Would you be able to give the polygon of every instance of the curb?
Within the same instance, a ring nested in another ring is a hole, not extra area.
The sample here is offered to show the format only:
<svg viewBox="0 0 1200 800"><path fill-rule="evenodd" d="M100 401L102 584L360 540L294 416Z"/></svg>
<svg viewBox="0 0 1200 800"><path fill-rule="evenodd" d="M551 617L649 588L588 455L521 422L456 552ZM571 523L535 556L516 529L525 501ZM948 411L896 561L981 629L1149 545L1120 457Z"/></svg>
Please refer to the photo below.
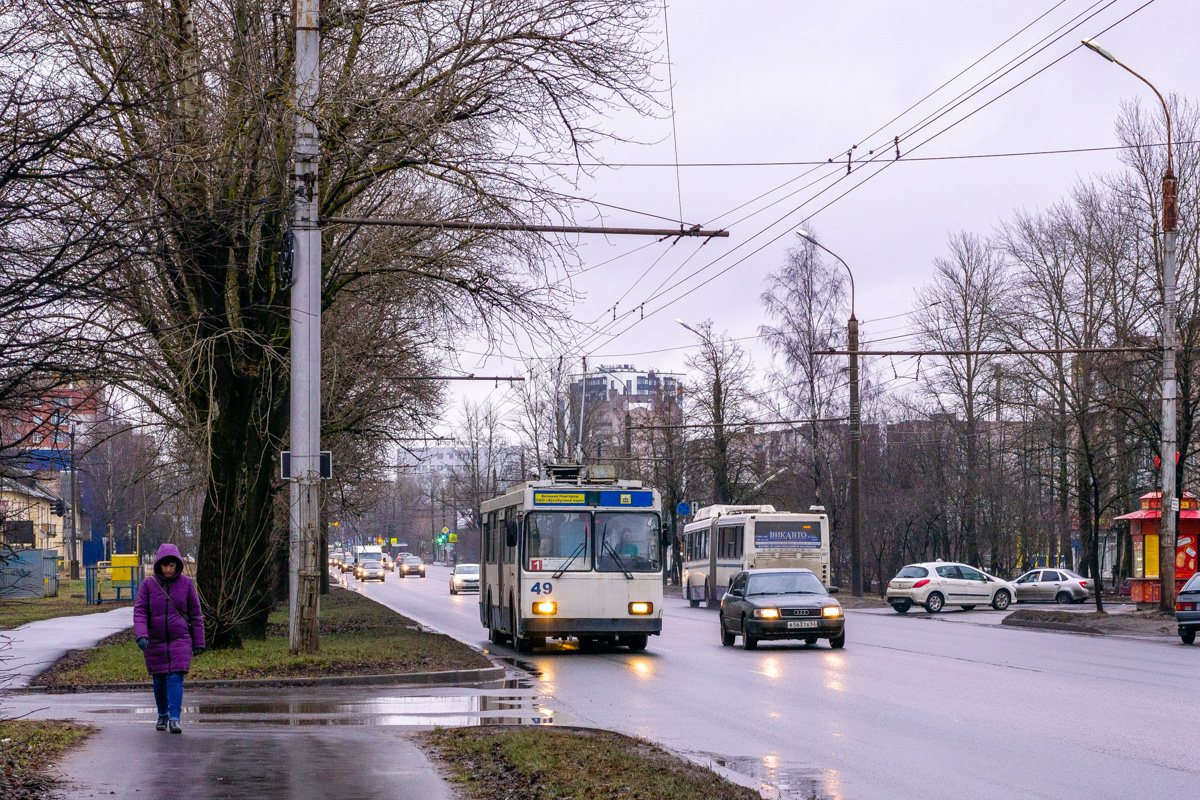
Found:
<svg viewBox="0 0 1200 800"><path fill-rule="evenodd" d="M356 676L317 676L302 678L274 678L235 680L202 680L188 681L186 685L191 689L202 688L273 688L307 686L357 686L475 684L501 680L508 674L505 667L494 666L485 668L418 673L404 673ZM33 686L11 690L16 693L32 693L53 694L130 691L147 691L153 685L149 682L96 684L70 687Z"/></svg>
<svg viewBox="0 0 1200 800"><path fill-rule="evenodd" d="M1101 636L1107 635L1105 631L1091 628L1084 625L1073 623L1038 620L1029 620L1009 621L1009 617L1000 622L1001 626L1062 631L1083 634Z"/></svg>

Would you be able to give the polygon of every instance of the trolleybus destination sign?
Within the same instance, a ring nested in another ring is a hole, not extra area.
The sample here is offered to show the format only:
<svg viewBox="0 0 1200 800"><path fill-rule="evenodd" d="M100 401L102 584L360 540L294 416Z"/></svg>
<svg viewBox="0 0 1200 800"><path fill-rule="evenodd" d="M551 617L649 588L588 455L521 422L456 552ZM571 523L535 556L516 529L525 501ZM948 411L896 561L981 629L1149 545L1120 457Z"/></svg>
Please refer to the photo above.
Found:
<svg viewBox="0 0 1200 800"><path fill-rule="evenodd" d="M756 549L815 549L821 546L820 523L779 522L766 522L760 521L755 524L754 540Z"/></svg>
<svg viewBox="0 0 1200 800"><path fill-rule="evenodd" d="M618 506L648 508L653 505L653 491L621 491L601 490L603 491L563 492L534 491L533 504L537 506Z"/></svg>

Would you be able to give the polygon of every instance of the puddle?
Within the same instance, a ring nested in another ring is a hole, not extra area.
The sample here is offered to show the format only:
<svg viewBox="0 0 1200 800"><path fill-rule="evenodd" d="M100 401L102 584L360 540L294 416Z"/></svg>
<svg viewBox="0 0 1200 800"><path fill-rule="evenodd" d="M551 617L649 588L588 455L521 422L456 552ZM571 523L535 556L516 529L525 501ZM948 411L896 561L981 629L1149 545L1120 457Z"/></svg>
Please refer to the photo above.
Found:
<svg viewBox="0 0 1200 800"><path fill-rule="evenodd" d="M573 719L543 706L536 692L514 680L494 690L430 691L407 694L355 695L348 693L340 699L297 697L272 699L206 696L198 702L188 703L185 696L184 714L190 722L247 725L307 726L353 725L416 727L457 727L494 725L569 724ZM131 713L149 716L157 714L152 705L134 707L99 709L99 713Z"/></svg>
<svg viewBox="0 0 1200 800"><path fill-rule="evenodd" d="M764 791L765 796L785 800L844 800L840 791L840 774L834 770L822 770L809 765L790 762L775 754L758 757L734 757L704 752L684 752L686 756L697 762L721 771L727 771L749 778L754 787Z"/></svg>

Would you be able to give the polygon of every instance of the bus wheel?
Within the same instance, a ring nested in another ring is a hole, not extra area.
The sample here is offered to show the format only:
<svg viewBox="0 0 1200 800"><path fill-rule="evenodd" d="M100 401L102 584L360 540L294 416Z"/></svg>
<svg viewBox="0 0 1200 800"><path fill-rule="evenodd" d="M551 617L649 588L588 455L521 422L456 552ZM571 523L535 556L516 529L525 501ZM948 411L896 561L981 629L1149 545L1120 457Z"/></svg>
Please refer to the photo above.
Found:
<svg viewBox="0 0 1200 800"><path fill-rule="evenodd" d="M534 648L534 641L533 637L519 636L518 629L515 605L511 613L511 637L514 649L523 654L532 652Z"/></svg>
<svg viewBox="0 0 1200 800"><path fill-rule="evenodd" d="M641 651L646 649L648 642L648 635L642 634L640 635L627 635L621 637L621 641L632 651Z"/></svg>

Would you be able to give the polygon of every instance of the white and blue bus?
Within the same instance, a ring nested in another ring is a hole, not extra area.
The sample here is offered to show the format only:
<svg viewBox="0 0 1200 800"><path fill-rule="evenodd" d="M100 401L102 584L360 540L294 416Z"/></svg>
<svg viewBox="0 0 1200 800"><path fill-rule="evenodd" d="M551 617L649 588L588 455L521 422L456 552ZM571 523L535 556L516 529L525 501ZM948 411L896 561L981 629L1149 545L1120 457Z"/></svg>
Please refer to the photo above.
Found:
<svg viewBox="0 0 1200 800"><path fill-rule="evenodd" d="M550 639L577 638L583 648L617 644L637 651L646 648L648 637L662 632L661 498L658 492L635 481L615 481L610 468L563 465L547 467L545 479L529 482L482 504L480 618L494 643L510 641L518 651L527 652Z"/></svg>
<svg viewBox="0 0 1200 800"><path fill-rule="evenodd" d="M717 606L732 577L744 570L790 567L808 568L828 587L830 555L828 518L823 507L813 506L808 513L777 512L772 505L714 505L698 509L693 521L684 526L681 543L683 592L692 607L698 607L702 601L709 607Z"/></svg>

